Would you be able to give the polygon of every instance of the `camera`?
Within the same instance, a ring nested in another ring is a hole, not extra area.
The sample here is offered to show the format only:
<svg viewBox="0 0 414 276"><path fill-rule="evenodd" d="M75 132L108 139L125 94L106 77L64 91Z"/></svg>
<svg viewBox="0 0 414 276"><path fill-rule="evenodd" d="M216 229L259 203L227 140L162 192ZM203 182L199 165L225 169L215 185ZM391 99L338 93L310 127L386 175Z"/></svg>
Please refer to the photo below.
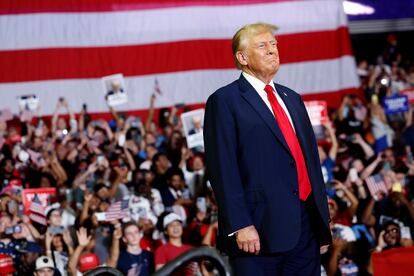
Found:
<svg viewBox="0 0 414 276"><path fill-rule="evenodd" d="M22 228L21 225L14 225L16 226L6 227L5 230L5 234L7 235L11 235L16 233L20 233L22 232Z"/></svg>

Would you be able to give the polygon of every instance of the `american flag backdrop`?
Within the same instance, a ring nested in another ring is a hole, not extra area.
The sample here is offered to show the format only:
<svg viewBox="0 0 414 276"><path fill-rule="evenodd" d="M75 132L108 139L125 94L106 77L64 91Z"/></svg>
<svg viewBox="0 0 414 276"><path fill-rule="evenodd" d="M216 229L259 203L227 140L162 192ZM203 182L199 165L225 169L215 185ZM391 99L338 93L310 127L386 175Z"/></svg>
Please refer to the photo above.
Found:
<svg viewBox="0 0 414 276"><path fill-rule="evenodd" d="M277 34L281 65L275 80L292 88L303 95L316 95L318 99L325 98L333 102L338 100L341 92L355 91L358 83L348 32L346 17L340 0L308 0L304 1L270 0L107 0L28 0L24 1L2 0L0 4L0 63L2 67L0 77L0 109L10 107L13 112L17 111L16 96L33 93L40 98L42 115L52 114L58 97L66 97L75 110L80 110L83 103L87 103L90 112L108 112L100 77L121 72L126 78L125 83L128 94L128 103L118 108L125 110L147 109L150 96L154 91L154 84L162 89L162 95L157 96L156 107L170 106L175 103L199 104L205 102L208 96L218 88L238 78L240 73L234 67L231 51L231 37L242 25L258 22L266 22L280 26Z"/></svg>

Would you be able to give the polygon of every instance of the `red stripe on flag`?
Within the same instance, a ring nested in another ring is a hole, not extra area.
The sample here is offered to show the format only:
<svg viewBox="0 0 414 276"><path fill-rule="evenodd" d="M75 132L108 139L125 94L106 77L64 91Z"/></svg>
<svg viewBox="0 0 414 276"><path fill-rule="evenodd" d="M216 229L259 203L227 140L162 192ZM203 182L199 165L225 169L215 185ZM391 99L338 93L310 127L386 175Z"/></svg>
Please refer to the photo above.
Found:
<svg viewBox="0 0 414 276"><path fill-rule="evenodd" d="M226 39L220 40L196 40L164 43L128 46L106 47L40 49L8 51L0 51L0 62L3 68L7 68L0 76L0 82L17 82L56 79L85 78L97 78L115 73L121 72L126 76L132 76L205 69L224 69L235 68L231 52L231 41ZM278 36L281 60L282 64L338 58L345 55L353 55L349 41L347 28L343 27L333 31L311 32Z"/></svg>
<svg viewBox="0 0 414 276"><path fill-rule="evenodd" d="M0 3L0 14L16 14L35 13L58 12L63 12L67 13L74 12L99 12L122 11L139 10L156 9L180 7L201 6L221 6L246 5L272 3L293 1L295 0L200 0L196 1L192 0L111 0L56 0L28 1L3 0Z"/></svg>

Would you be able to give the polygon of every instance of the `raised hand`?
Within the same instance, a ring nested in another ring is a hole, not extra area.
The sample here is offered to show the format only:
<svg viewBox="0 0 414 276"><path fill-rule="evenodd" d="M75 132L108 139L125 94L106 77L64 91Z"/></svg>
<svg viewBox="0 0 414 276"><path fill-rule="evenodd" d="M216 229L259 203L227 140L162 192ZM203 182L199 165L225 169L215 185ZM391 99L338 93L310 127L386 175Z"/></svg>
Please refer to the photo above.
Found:
<svg viewBox="0 0 414 276"><path fill-rule="evenodd" d="M80 231L76 231L79 246L84 247L86 247L90 241L91 240L91 236L89 235L88 237L86 228L82 227L78 230Z"/></svg>

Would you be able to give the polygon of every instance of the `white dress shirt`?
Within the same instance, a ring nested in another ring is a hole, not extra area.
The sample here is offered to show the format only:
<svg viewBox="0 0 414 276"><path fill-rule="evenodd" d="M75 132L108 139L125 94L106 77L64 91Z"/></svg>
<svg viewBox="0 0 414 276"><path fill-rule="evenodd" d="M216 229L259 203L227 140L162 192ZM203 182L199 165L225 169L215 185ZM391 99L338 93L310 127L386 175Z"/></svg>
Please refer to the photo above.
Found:
<svg viewBox="0 0 414 276"><path fill-rule="evenodd" d="M267 84L266 84L257 78L245 72L241 72L246 79L253 87L262 99L274 116L274 114L272 108L267 96L267 92L264 89ZM276 91L273 80L268 84L272 87L277 100L280 105L285 112L289 120L294 131L295 131L295 129L289 112L285 104L280 96Z"/></svg>

